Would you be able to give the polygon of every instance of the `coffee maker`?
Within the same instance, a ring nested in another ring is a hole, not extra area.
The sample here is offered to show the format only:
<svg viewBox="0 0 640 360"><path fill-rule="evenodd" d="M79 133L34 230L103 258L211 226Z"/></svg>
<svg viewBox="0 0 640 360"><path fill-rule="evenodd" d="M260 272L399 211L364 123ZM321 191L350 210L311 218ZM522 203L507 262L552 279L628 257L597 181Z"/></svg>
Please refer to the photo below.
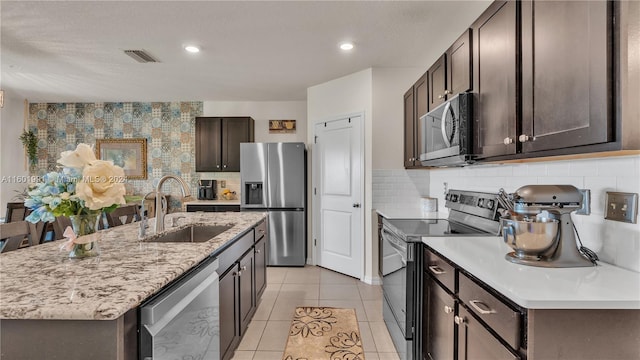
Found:
<svg viewBox="0 0 640 360"><path fill-rule="evenodd" d="M198 200L212 200L216 199L217 181L215 180L199 180L198 185Z"/></svg>

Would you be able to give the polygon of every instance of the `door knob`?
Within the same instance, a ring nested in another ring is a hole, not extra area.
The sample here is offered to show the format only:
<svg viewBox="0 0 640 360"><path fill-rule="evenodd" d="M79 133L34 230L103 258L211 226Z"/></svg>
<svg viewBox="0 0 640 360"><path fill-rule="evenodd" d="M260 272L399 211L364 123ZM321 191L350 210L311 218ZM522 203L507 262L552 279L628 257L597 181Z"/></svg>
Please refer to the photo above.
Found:
<svg viewBox="0 0 640 360"><path fill-rule="evenodd" d="M354 203L353 206L353 208L360 208L360 203Z"/></svg>

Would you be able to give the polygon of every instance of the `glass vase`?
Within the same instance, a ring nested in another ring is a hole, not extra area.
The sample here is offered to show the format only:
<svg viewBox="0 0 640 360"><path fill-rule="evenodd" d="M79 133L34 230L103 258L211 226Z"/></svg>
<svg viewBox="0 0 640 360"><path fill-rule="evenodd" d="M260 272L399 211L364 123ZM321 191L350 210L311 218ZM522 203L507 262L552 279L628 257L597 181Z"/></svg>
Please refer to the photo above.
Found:
<svg viewBox="0 0 640 360"><path fill-rule="evenodd" d="M82 241L81 237L96 233L98 226L98 222L100 219L101 213L96 214L80 215L75 215L69 216L73 230L76 235L79 239L78 240ZM98 256L100 253L96 236L94 241L78 244L74 244L72 249L69 254L69 258L81 258Z"/></svg>

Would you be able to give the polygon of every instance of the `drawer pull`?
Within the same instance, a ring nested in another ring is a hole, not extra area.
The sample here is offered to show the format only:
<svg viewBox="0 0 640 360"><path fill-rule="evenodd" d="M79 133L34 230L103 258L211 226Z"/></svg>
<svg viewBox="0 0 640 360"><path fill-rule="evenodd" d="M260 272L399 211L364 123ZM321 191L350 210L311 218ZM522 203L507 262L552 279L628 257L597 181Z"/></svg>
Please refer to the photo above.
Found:
<svg viewBox="0 0 640 360"><path fill-rule="evenodd" d="M455 312L453 311L455 310L451 307L446 305L444 307L444 312L448 314Z"/></svg>
<svg viewBox="0 0 640 360"><path fill-rule="evenodd" d="M472 300L469 302L472 307L480 313L480 314L485 315L496 313L496 311L492 309L486 304L479 300Z"/></svg>
<svg viewBox="0 0 640 360"><path fill-rule="evenodd" d="M431 265L433 266L429 266L429 268L434 274L439 275L447 273L441 268L436 265Z"/></svg>
<svg viewBox="0 0 640 360"><path fill-rule="evenodd" d="M456 315L454 318L454 322L458 325L462 325L466 323L466 318L462 317L460 317Z"/></svg>

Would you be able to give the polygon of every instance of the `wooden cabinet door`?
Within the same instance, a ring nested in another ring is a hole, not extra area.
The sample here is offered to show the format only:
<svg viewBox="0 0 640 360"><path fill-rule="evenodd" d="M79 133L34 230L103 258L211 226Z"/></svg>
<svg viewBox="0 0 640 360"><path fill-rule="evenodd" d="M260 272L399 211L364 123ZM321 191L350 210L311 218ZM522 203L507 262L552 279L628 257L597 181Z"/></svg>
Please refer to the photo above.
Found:
<svg viewBox="0 0 640 360"><path fill-rule="evenodd" d="M522 142L522 152L556 149L601 143L612 141L613 118L612 113L612 60L612 26L611 22L612 2L606 1L522 1L522 76L523 126L518 140Z"/></svg>
<svg viewBox="0 0 640 360"><path fill-rule="evenodd" d="M222 121L223 130L222 143L222 171L236 172L240 172L240 143L245 142L252 142L253 140L250 136L250 126L252 126L250 118L223 118Z"/></svg>
<svg viewBox="0 0 640 360"><path fill-rule="evenodd" d="M413 86L414 90L415 113L414 120L415 137L414 142L415 140L414 166L421 166L419 159L419 157L423 150L423 127L420 118L428 112L428 104L429 100L428 95L428 72L425 72Z"/></svg>
<svg viewBox="0 0 640 360"><path fill-rule="evenodd" d="M472 51L471 44L472 44L471 33L471 29L467 29L454 43L446 52L447 70L447 93L453 95L472 90L472 59L471 55Z"/></svg>
<svg viewBox="0 0 640 360"><path fill-rule="evenodd" d="M266 236L263 236L255 245L254 253L255 259L255 276L254 274L255 282L255 301L256 307L259 300L266 287Z"/></svg>
<svg viewBox="0 0 640 360"><path fill-rule="evenodd" d="M515 355L496 338L477 320L463 307L459 305L458 314L456 321L458 329L458 360L486 359L499 360L511 360L520 359L520 356Z"/></svg>
<svg viewBox="0 0 640 360"><path fill-rule="evenodd" d="M416 149L415 138L415 119L414 96L414 89L412 86L404 95L404 167L413 167L414 165Z"/></svg>
<svg viewBox="0 0 640 360"><path fill-rule="evenodd" d="M239 265L239 269L240 269L238 278L239 280L239 311L241 327L240 328L241 335L244 333L251 319L253 313L255 309L254 280L253 276L254 272L254 253L252 249L241 258Z"/></svg>
<svg viewBox="0 0 640 360"><path fill-rule="evenodd" d="M496 1L480 16L472 26L473 42L473 64L474 91L476 95L474 106L474 125L475 153L481 158L494 156L516 154L515 136L518 119L518 97L517 68L518 59L517 26L517 8L520 2L510 1Z"/></svg>
<svg viewBox="0 0 640 360"><path fill-rule="evenodd" d="M222 166L221 141L221 137L222 131L220 118L210 117L197 117L195 132L196 147L195 151L196 155L196 171L200 172L209 171L220 171Z"/></svg>
<svg viewBox="0 0 640 360"><path fill-rule="evenodd" d="M428 69L428 96L429 100L427 109L432 110L445 101L448 93L447 89L446 62L446 54L444 54Z"/></svg>
<svg viewBox="0 0 640 360"><path fill-rule="evenodd" d="M220 347L221 359L226 360L232 357L236 343L239 339L239 321L237 321L237 311L238 309L236 300L237 286L237 264L219 279L220 330Z"/></svg>
<svg viewBox="0 0 640 360"><path fill-rule="evenodd" d="M433 360L440 359L455 359L454 355L455 343L454 322L455 300L425 272L424 276L426 285L424 289L423 330L423 340L424 354L423 359Z"/></svg>

